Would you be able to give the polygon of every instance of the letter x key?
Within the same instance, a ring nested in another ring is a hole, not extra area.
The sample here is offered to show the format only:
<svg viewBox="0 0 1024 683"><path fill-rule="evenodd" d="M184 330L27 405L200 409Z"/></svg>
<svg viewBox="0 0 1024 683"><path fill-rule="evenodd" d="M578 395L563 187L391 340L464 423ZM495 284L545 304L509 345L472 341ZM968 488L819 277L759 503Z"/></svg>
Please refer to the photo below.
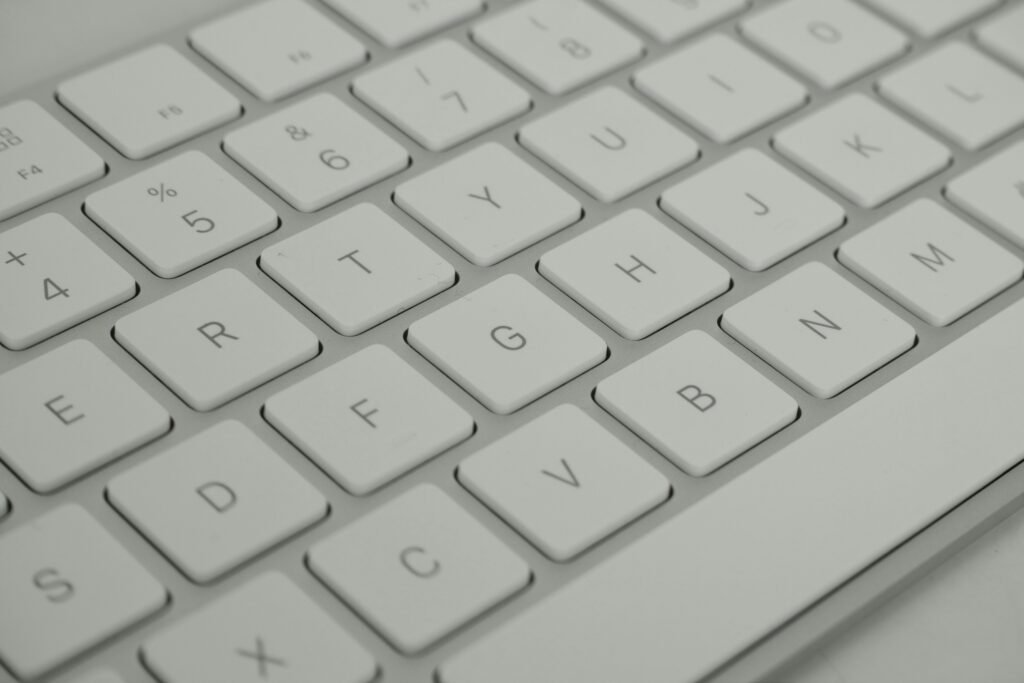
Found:
<svg viewBox="0 0 1024 683"><path fill-rule="evenodd" d="M256 647L254 651L237 648L236 653L240 656L249 658L255 660L258 666L260 679L268 679L269 665L273 665L283 668L287 668L287 664L284 659L270 655L267 652L262 638L257 636L255 640Z"/></svg>

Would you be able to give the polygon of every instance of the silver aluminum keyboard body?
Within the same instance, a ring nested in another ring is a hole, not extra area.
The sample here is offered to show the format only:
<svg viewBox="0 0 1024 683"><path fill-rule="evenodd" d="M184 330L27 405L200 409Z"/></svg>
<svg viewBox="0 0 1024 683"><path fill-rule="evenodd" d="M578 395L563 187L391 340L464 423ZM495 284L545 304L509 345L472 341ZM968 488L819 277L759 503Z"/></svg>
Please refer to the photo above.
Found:
<svg viewBox="0 0 1024 683"><path fill-rule="evenodd" d="M13 511L0 522L0 534L49 510L59 501L81 503L174 597L160 613L58 670L47 680L66 683L97 668L109 667L131 680L150 680L138 660L141 645L175 621L269 569L280 569L322 606L381 663L380 681L431 681L436 667L479 637L620 550L632 540L722 486L1023 296L1020 283L943 329L928 326L833 261L838 244L897 209L925 196L951 207L941 194L945 183L1001 149L1024 139L1021 129L986 150L972 153L950 144L954 159L951 167L874 211L859 208L771 150L772 133L843 95L857 91L875 98L874 84L880 76L912 59L930 42L914 37L908 55L835 91L827 92L804 80L812 96L806 106L731 145L714 144L635 92L630 79L635 70L678 48L649 40L644 58L561 98L547 95L472 43L467 31L472 24L512 3L490 0L485 13L425 39L418 46L445 36L459 42L530 92L533 110L444 153L424 150L351 94L351 79L405 51L386 48L325 7L317 8L360 39L370 52L370 62L274 104L259 101L189 47L187 35L193 26L171 31L136 47L161 41L172 46L243 102L243 117L141 162L125 159L55 100L55 87L71 73L15 93L9 100L31 99L39 104L107 161L107 176L1 223L0 231L52 211L66 216L140 283L137 297L24 351L0 350L0 374L76 338L90 339L174 416L172 433L51 495L34 494L8 470L0 467L0 487ZM694 246L730 272L734 285L727 293L640 342L622 339L535 271L540 255L629 208L644 208L669 225L679 227L656 206L662 191L743 147L757 147L841 204L849 217L845 226L762 273L748 272L695 236L680 230ZM309 548L345 525L424 481L435 484L474 514L495 536L528 562L534 576L528 589L418 657L401 657L306 569L304 557ZM115 476L226 418L244 422L330 501L328 518L207 587L191 583L106 502L105 487ZM563 402L574 404L596 419L672 482L672 499L569 564L552 563L463 488L453 476L458 464L472 453ZM472 415L478 427L471 438L366 497L349 496L260 417L266 398L369 345L386 344ZM688 330L705 330L782 389L799 398L801 413L795 423L704 479L687 476L597 406L591 395L597 383ZM110 334L116 320L225 267L240 269L324 343L320 356L211 412L194 412L114 341ZM611 359L508 417L491 413L407 345L403 338L409 324L509 272L520 274L608 343ZM794 269L813 260L831 263L865 292L914 327L918 335L917 346L835 398L823 400L811 397L719 328L721 312ZM457 285L356 337L341 337L269 278L256 264L262 249L361 202L373 202L457 268ZM156 277L81 212L85 195L139 172L188 148L205 152L279 213L281 228L180 277L167 280ZM394 187L485 141L501 142L584 205L584 219L492 267L474 266L393 204ZM413 157L410 168L314 214L297 212L222 152L224 134L315 92L332 92L401 143ZM520 126L609 83L624 89L700 142L701 160L611 205L596 201L520 147L515 137ZM758 681L817 640L947 557L1004 516L1024 494L1024 470L1018 466L957 509L716 675L718 681ZM738 19L771 3L755 0L752 10L708 30L736 35ZM1020 256L1020 250L995 232L981 228L988 237ZM942 39L970 38L970 27L961 27ZM0 683L16 681L0 667Z"/></svg>

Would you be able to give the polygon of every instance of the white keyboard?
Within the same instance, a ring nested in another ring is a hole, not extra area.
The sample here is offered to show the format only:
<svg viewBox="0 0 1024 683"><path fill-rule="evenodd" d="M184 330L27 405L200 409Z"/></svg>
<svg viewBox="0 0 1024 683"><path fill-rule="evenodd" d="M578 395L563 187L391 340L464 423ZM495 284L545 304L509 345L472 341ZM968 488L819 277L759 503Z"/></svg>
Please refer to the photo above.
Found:
<svg viewBox="0 0 1024 683"><path fill-rule="evenodd" d="M1002 0L260 0L0 102L0 683L267 682L598 683L762 680L809 644L975 533L1020 490L987 486L1023 459L1024 301L1024 1Z"/></svg>

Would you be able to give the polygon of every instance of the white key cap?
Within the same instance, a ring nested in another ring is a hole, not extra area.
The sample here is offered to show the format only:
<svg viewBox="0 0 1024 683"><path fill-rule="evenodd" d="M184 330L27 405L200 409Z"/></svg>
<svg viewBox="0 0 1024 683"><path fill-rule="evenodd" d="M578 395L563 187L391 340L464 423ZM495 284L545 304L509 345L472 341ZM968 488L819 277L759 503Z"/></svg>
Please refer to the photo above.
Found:
<svg viewBox="0 0 1024 683"><path fill-rule="evenodd" d="M790 273L726 310L721 320L723 329L810 393L820 398L828 398L836 395L913 346L916 336L913 328L823 264L811 262Z"/></svg>
<svg viewBox="0 0 1024 683"><path fill-rule="evenodd" d="M108 499L129 521L191 579L199 583L211 581L326 516L327 501L242 423L228 420L210 428L112 479L107 488Z"/></svg>
<svg viewBox="0 0 1024 683"><path fill-rule="evenodd" d="M563 94L641 57L644 50L643 43L617 23L580 0L533 0L508 10L475 26L472 31L472 39L549 94Z"/></svg>
<svg viewBox="0 0 1024 683"><path fill-rule="evenodd" d="M36 205L74 189L104 175L107 167L101 158L35 102L22 100L0 108L0 222Z"/></svg>
<svg viewBox="0 0 1024 683"><path fill-rule="evenodd" d="M864 95L853 93L777 133L773 141L776 149L861 206L874 208L946 167L952 158L948 149Z"/></svg>
<svg viewBox="0 0 1024 683"><path fill-rule="evenodd" d="M1024 32L1024 7L1017 7L1009 10L981 26L976 32L977 38L983 46L1024 72L1024 43L1019 39Z"/></svg>
<svg viewBox="0 0 1024 683"><path fill-rule="evenodd" d="M583 213L579 202L499 143L487 143L396 187L394 199L399 206L474 264L484 266L492 265L579 220Z"/></svg>
<svg viewBox="0 0 1024 683"><path fill-rule="evenodd" d="M935 0L863 0L872 8L888 16L923 37L934 37L946 32L982 13L988 11L998 5L1003 0L943 0L939 3Z"/></svg>
<svg viewBox="0 0 1024 683"><path fill-rule="evenodd" d="M417 653L526 586L530 578L530 568L452 500L433 485L419 485L312 547L307 557L310 569L377 629L391 644L405 654Z"/></svg>
<svg viewBox="0 0 1024 683"><path fill-rule="evenodd" d="M273 209L203 153L196 151L189 151L88 196L84 204L87 215L158 275L167 278L175 277L212 260L275 229L279 218Z"/></svg>
<svg viewBox="0 0 1024 683"><path fill-rule="evenodd" d="M473 418L386 346L374 345L356 353L292 387L272 396L264 406L264 417L280 432L322 468L347 491L356 495L367 494L469 437L475 428Z"/></svg>
<svg viewBox="0 0 1024 683"><path fill-rule="evenodd" d="M91 342L79 338L0 375L0 442L0 456L33 490L49 492L166 433L171 427L171 416Z"/></svg>
<svg viewBox="0 0 1024 683"><path fill-rule="evenodd" d="M931 126L961 146L971 150L980 149L1024 123L1024 80L992 59L961 43L949 43L908 65L890 73L879 81L878 88L882 96Z"/></svg>
<svg viewBox="0 0 1024 683"><path fill-rule="evenodd" d="M312 212L404 169L409 163L408 154L403 148L331 94L320 93L230 133L224 139L224 149L233 158L299 211Z"/></svg>
<svg viewBox="0 0 1024 683"><path fill-rule="evenodd" d="M460 482L549 557L557 561L568 561L664 501L671 491L668 480L640 458L576 406L562 404L461 462L457 471Z"/></svg>
<svg viewBox="0 0 1024 683"><path fill-rule="evenodd" d="M607 87L591 93L541 118L533 120L522 128L519 137L521 144L599 200L607 202L615 201L694 161L699 156L699 148L693 140L617 88Z"/></svg>
<svg viewBox="0 0 1024 683"><path fill-rule="evenodd" d="M442 40L400 58L355 79L352 86L356 95L426 148L435 151L444 150L506 121L528 110L532 104L529 94L507 77L462 46L451 40Z"/></svg>
<svg viewBox="0 0 1024 683"><path fill-rule="evenodd" d="M377 674L377 666L371 655L346 632L316 603L282 574L274 572L257 576L225 596L189 615L161 631L143 645L142 656L145 663L164 683L193 683L199 681L231 681L235 683L261 683L269 680L278 683L369 683Z"/></svg>
<svg viewBox="0 0 1024 683"><path fill-rule="evenodd" d="M605 360L608 351L604 341L518 275L505 275L411 325L408 331L408 340L411 345L492 411L502 414L511 413Z"/></svg>
<svg viewBox="0 0 1024 683"><path fill-rule="evenodd" d="M841 226L846 218L841 206L757 149L745 149L668 189L661 197L661 208L748 270L762 271Z"/></svg>
<svg viewBox="0 0 1024 683"><path fill-rule="evenodd" d="M739 13L747 8L748 0L601 0L602 3L654 37L661 42L672 42L693 34L715 23Z"/></svg>
<svg viewBox="0 0 1024 683"><path fill-rule="evenodd" d="M0 343L11 349L23 349L134 297L137 291L136 281L123 269L62 216L53 213L43 215L0 233L0 331Z"/></svg>
<svg viewBox="0 0 1024 683"><path fill-rule="evenodd" d="M614 557L440 666L442 683L554 683L559 681L673 683L695 683L831 592L1020 461L1024 432L1019 400L1024 388L1020 343L1024 330L1024 302L1018 302L938 353L889 382L851 408L683 512ZM741 605L744 618L729 618Z"/></svg>
<svg viewBox="0 0 1024 683"><path fill-rule="evenodd" d="M87 513L78 505L64 505L28 523L0 535L0 617L0 659L19 679L35 678L160 609L168 601L164 588Z"/></svg>
<svg viewBox="0 0 1024 683"><path fill-rule="evenodd" d="M178 52L166 45L159 44L99 67L60 84L57 90L58 100L124 155L133 159L145 158L240 116L240 102Z"/></svg>
<svg viewBox="0 0 1024 683"><path fill-rule="evenodd" d="M341 334L356 335L452 286L455 281L455 272L451 265L429 249L380 209L370 204L360 204L263 250L260 260L261 268Z"/></svg>
<svg viewBox="0 0 1024 683"><path fill-rule="evenodd" d="M122 678L111 670L103 670L91 672L82 677L76 678L70 683L125 683Z"/></svg>
<svg viewBox="0 0 1024 683"><path fill-rule="evenodd" d="M481 11L485 5L482 0L326 0L326 3L387 47L400 47L461 21Z"/></svg>
<svg viewBox="0 0 1024 683"><path fill-rule="evenodd" d="M946 196L959 207L1019 246L1024 247L1024 140L985 161L969 171L951 181L946 188Z"/></svg>
<svg viewBox="0 0 1024 683"><path fill-rule="evenodd" d="M849 0L788 0L771 6L760 13L742 22L741 30L744 35L772 55L798 71L824 89L837 88L896 58L908 49L909 41L904 34Z"/></svg>
<svg viewBox="0 0 1024 683"><path fill-rule="evenodd" d="M839 260L928 323L938 326L948 325L1002 291L1021 278L1024 268L1021 260L983 236L949 211L929 199L921 199L904 208L842 244L838 253Z"/></svg>
<svg viewBox="0 0 1024 683"><path fill-rule="evenodd" d="M262 100L271 101L283 98L362 63L368 57L364 46L348 33L300 0L268 0L199 27L189 35L193 47Z"/></svg>
<svg viewBox="0 0 1024 683"><path fill-rule="evenodd" d="M684 471L694 476L705 476L796 420L799 408L795 401L702 330L687 333L599 383L594 397L599 404Z"/></svg>
<svg viewBox="0 0 1024 683"><path fill-rule="evenodd" d="M544 254L539 263L539 272L621 335L629 339L641 339L730 289L731 279L727 271L644 211L634 208L591 229L557 248Z"/></svg>
<svg viewBox="0 0 1024 683"><path fill-rule="evenodd" d="M807 90L803 85L732 39L717 33L692 44L638 71L634 78L636 88L710 138L720 143L728 143L802 106L807 100Z"/></svg>
<svg viewBox="0 0 1024 683"><path fill-rule="evenodd" d="M117 322L114 331L115 339L195 410L211 410L317 355L319 347L317 338L240 272L229 269L220 271L126 316Z"/></svg>

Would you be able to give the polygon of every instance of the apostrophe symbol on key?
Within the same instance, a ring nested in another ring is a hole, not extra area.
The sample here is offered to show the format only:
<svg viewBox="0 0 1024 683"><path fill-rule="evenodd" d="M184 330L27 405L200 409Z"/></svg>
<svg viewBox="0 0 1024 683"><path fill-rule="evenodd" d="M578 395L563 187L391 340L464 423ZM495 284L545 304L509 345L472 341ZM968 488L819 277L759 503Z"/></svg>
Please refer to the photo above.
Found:
<svg viewBox="0 0 1024 683"><path fill-rule="evenodd" d="M164 183L159 183L158 187L149 187L146 191L149 196L156 198L162 203L164 202L166 198L175 198L178 194L174 188L166 187Z"/></svg>
<svg viewBox="0 0 1024 683"><path fill-rule="evenodd" d="M312 136L311 133L307 130L294 125L286 125L284 129L293 141L302 141Z"/></svg>

